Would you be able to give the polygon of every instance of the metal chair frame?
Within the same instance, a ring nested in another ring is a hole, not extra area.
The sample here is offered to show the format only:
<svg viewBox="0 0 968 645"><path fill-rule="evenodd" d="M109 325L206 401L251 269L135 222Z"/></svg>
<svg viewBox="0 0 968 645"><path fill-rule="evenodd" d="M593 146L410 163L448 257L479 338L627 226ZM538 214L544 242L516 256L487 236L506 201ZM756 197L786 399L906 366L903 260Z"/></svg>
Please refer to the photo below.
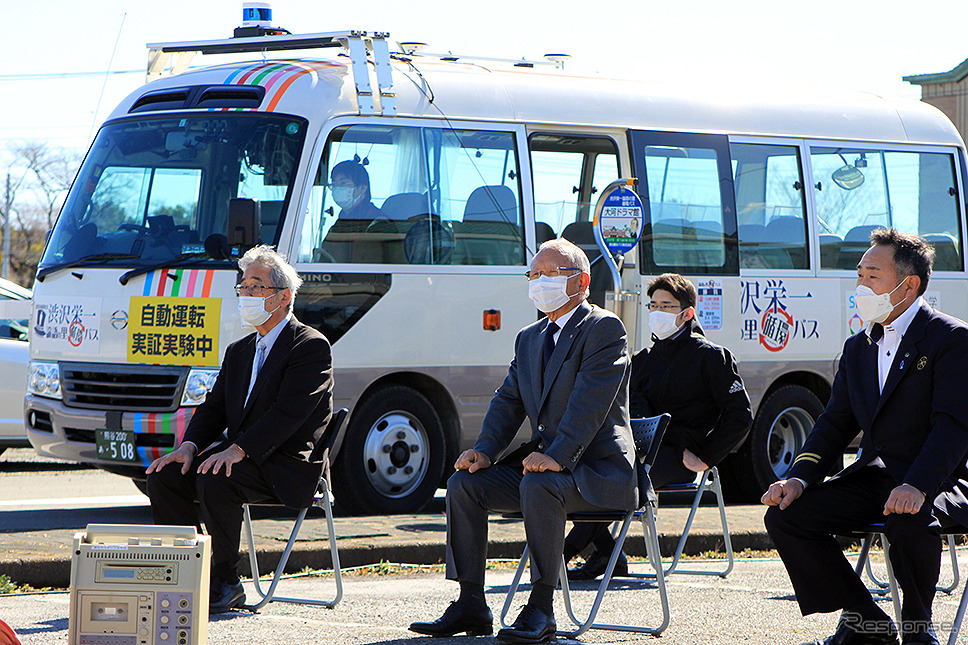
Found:
<svg viewBox="0 0 968 645"><path fill-rule="evenodd" d="M558 630L557 636L574 639L588 630L593 629L646 633L658 636L669 626L671 616L655 520L655 496L639 493L643 502L639 509L625 512L575 513L567 515L569 520L583 522L621 522L621 527L604 574L587 617L583 619L576 615L573 606L564 557L559 572L559 579L568 616L577 629L573 630ZM647 555L654 570L662 609L662 620L657 626L615 624L594 622L607 590L617 561L633 519L639 519L642 524ZM671 415L664 414L657 417L633 420L633 425L637 428L636 453L645 456L639 467L647 474L658 452L658 447ZM508 627L507 616L529 560L529 552L526 546L510 586L501 611L500 622L503 627ZM520 518L519 513L505 515Z"/></svg>
<svg viewBox="0 0 968 645"><path fill-rule="evenodd" d="M717 576L724 578L731 572L734 566L734 557L725 509L725 504L719 475L716 467L711 467L702 473L698 480L690 483L669 485L659 488L658 492L669 492L695 490L695 494L687 519L685 523L671 563L664 571L664 575L680 574L685 575L702 575ZM716 498L724 540L724 544L727 560L725 569L719 570L697 569L678 569L680 561L692 525L704 494L707 490L712 492ZM655 579L655 573L630 572L626 575L620 577Z"/></svg>
<svg viewBox="0 0 968 645"><path fill-rule="evenodd" d="M313 451L310 460L323 462L323 468L314 498L310 505L299 510L286 545L280 557L267 590L263 591L251 517L250 506L280 506L279 504L263 503L243 505L244 517L244 525L247 537L249 559L254 587L260 598L259 602L244 608L254 611L273 601L310 605L333 608L342 600L343 589L340 565L330 495L330 468L331 456L340 443L345 430L344 422L348 412L345 407L334 413L330 422ZM275 593L296 542L299 531L310 508L314 507L323 508L327 524L328 537L336 587L335 596L330 600L324 600L278 596Z"/></svg>
<svg viewBox="0 0 968 645"><path fill-rule="evenodd" d="M901 606L900 593L890 558L890 543L886 535L880 531L884 525L873 525L867 529L854 533L854 537L862 537L862 544L855 570L859 576L866 570L875 587L869 589L873 594L882 595L890 593L895 617L901 617ZM959 526L941 530L941 534L947 538L952 561L953 579L952 583L946 586L938 585L937 590L950 594L960 582L955 540L955 536L968 534L968 528ZM873 576L870 563L869 553L875 537L879 537L883 548L888 578L886 583ZM965 585L946 645L955 645L968 605L968 584Z"/></svg>

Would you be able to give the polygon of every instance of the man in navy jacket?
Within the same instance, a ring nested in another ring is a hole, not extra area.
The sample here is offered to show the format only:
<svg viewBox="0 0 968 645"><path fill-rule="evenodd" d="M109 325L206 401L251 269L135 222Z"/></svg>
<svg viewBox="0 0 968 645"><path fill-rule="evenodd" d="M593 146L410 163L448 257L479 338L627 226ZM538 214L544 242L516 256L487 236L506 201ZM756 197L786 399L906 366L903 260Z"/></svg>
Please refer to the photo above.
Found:
<svg viewBox="0 0 968 645"><path fill-rule="evenodd" d="M933 250L923 239L891 229L876 229L871 235L872 245L858 264L857 305L869 327L846 341L828 404L785 479L772 484L761 500L770 507L764 521L789 573L803 615L844 609L837 631L823 643L830 645L898 643L898 628L876 604L832 537L880 521L891 544L890 559L903 593L901 632L905 643L937 643L931 624L931 607L940 570L940 523L968 523L968 398L963 391L968 371L968 326L962 321L933 310L922 298L930 275ZM863 434L858 460L826 482L823 477L835 468L849 442L862 430Z"/></svg>

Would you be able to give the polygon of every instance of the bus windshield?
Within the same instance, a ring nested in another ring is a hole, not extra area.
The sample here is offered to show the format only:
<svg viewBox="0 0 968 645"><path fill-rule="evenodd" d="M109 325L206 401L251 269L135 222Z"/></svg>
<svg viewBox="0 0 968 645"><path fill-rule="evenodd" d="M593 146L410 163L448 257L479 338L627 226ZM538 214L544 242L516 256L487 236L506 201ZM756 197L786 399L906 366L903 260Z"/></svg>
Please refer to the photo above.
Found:
<svg viewBox="0 0 968 645"><path fill-rule="evenodd" d="M301 118L242 114L207 114L118 121L104 126L98 134L61 211L40 264L40 269L91 263L100 266L145 266L197 255L202 263L215 260L203 257L206 239L213 234L227 235L229 199L247 198L261 201L261 223L257 232L262 243L275 244L285 208L291 195L307 124Z"/></svg>

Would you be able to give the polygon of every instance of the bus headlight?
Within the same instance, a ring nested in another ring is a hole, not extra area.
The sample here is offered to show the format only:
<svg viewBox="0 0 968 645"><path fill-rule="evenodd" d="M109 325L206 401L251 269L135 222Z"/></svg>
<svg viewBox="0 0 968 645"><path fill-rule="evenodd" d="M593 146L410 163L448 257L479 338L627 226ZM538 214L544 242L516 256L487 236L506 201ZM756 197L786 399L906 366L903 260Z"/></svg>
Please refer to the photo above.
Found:
<svg viewBox="0 0 968 645"><path fill-rule="evenodd" d="M57 399L62 399L62 395L59 374L58 364L55 362L50 362L30 361L28 365L27 386L27 393L39 396Z"/></svg>
<svg viewBox="0 0 968 645"><path fill-rule="evenodd" d="M187 378L181 406L196 406L201 404L205 399L208 393L214 385L219 372L219 369L191 369Z"/></svg>

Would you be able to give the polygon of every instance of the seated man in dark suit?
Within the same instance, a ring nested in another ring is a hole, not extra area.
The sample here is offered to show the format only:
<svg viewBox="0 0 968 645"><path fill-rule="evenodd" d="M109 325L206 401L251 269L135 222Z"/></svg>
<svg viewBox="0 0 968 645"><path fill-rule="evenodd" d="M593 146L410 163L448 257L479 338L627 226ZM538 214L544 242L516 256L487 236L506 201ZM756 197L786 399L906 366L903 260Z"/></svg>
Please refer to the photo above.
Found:
<svg viewBox="0 0 968 645"><path fill-rule="evenodd" d="M212 576L210 613L220 613L245 604L245 595L237 572L243 503L278 500L292 507L305 507L313 498L323 465L307 461L316 441L322 434L332 413L332 366L330 345L323 335L295 319L291 313L292 301L302 281L294 269L269 246L258 246L246 252L239 262L244 277L236 289L239 294L239 312L243 322L257 330L226 347L221 371L212 390L193 414L180 447L149 465L147 484L155 524L199 526L199 513L212 539Z"/></svg>
<svg viewBox="0 0 968 645"><path fill-rule="evenodd" d="M492 632L492 616L484 597L488 512L522 511L532 565L532 588L529 600L511 627L500 630L497 639L521 643L536 643L553 639L557 630L551 600L560 569L567 512L631 509L637 504L634 446L627 411L629 363L625 327L614 314L586 303L590 275L589 261L582 250L563 238L543 243L528 272L530 298L547 317L523 329L516 338L514 356L507 376L493 398L474 447L461 453L447 487L447 577L460 583L460 596L437 621L412 623L410 630L431 636L486 635ZM499 460L527 417L532 429L530 440Z"/></svg>
<svg viewBox="0 0 968 645"><path fill-rule="evenodd" d="M877 229L871 233L871 245L857 265L856 305L868 328L846 340L827 408L819 418L785 479L772 484L761 500L768 505L765 524L787 568L802 614L843 610L837 632L823 642L827 645L896 644L900 628L904 643L938 643L931 624L932 604L940 571L940 523L952 519L961 524L968 522L968 467L968 399L963 391L968 369L968 324L932 309L922 298L931 273L933 249L921 238L891 229ZM890 558L904 596L899 627L875 603L833 536L882 522L891 545ZM824 477L841 461L845 448L861 430L863 434L857 460L828 481Z"/></svg>

